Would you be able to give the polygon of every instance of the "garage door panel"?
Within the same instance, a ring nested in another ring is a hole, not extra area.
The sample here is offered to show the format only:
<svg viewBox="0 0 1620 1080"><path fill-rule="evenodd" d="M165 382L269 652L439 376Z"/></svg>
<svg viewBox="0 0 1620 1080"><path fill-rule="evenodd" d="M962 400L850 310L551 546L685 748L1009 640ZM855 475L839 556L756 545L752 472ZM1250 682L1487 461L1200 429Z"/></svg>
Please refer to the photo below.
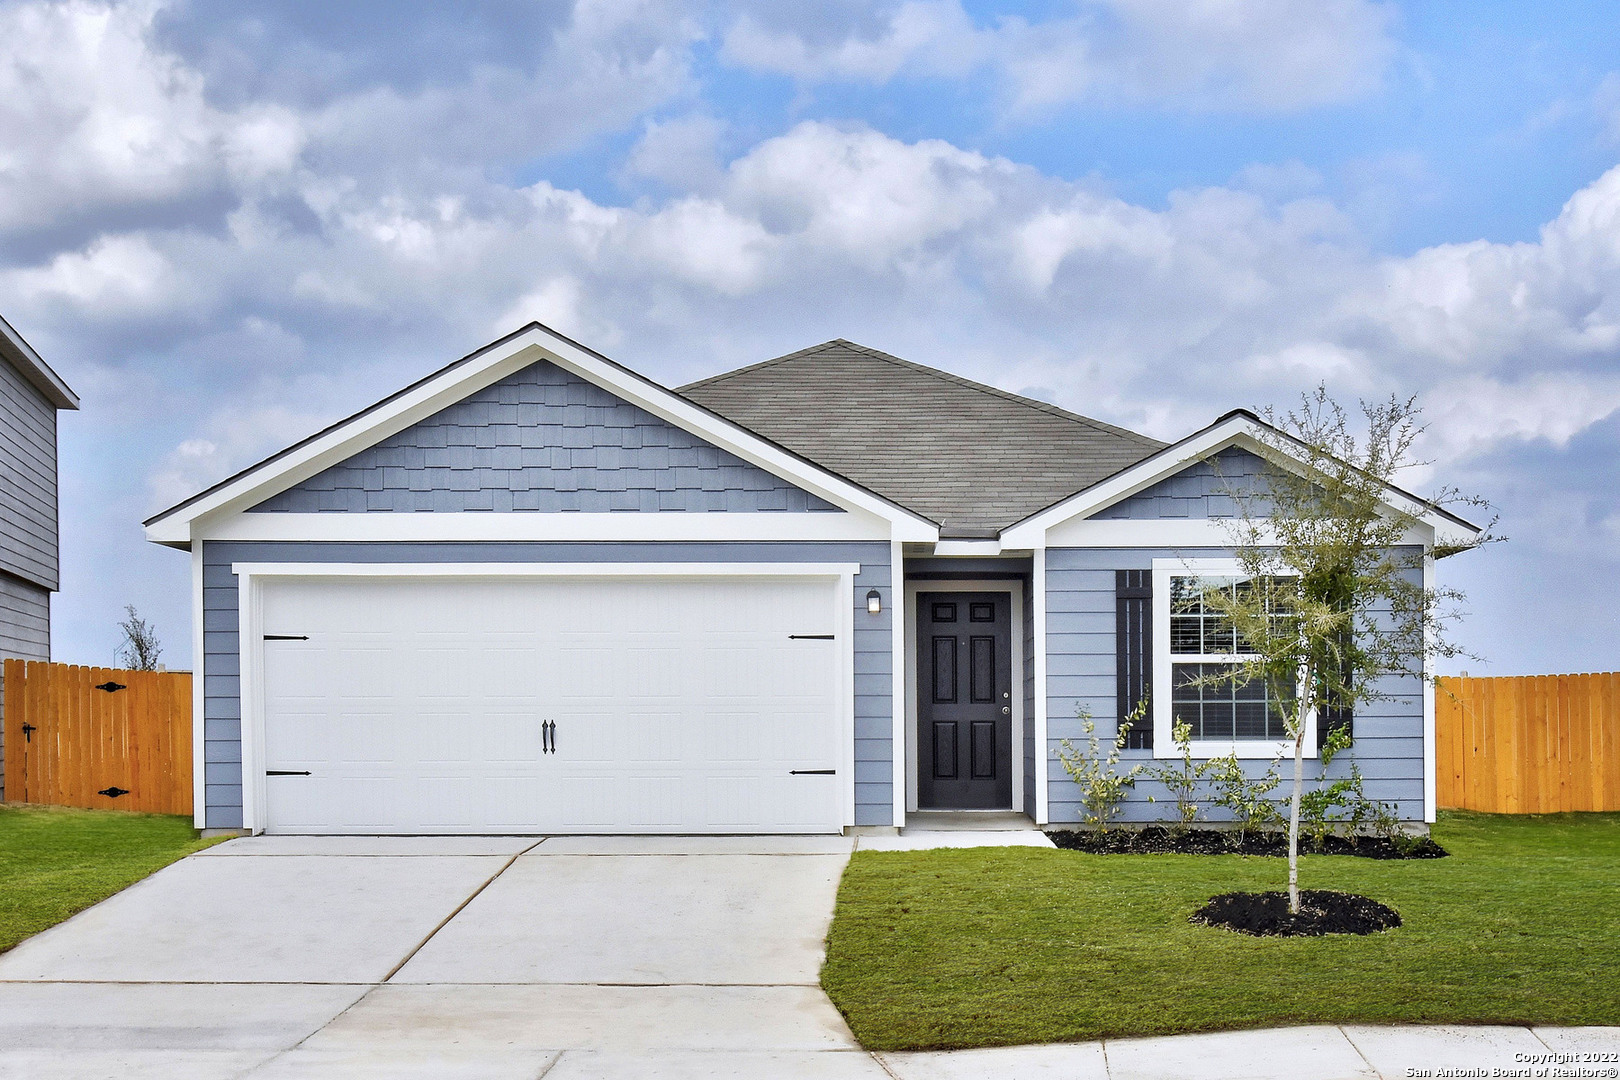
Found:
<svg viewBox="0 0 1620 1080"><path fill-rule="evenodd" d="M261 661L266 769L310 769L311 777L268 779L267 827L276 831L476 832L837 830L841 823L841 777L789 777L792 769L833 769L839 762L843 642L790 640L789 634L828 634L838 620L834 584L826 578L646 580L321 579L270 581L263 588L262 620L268 633L307 636L308 642L265 642ZM542 753L540 724L556 722L556 753Z"/></svg>

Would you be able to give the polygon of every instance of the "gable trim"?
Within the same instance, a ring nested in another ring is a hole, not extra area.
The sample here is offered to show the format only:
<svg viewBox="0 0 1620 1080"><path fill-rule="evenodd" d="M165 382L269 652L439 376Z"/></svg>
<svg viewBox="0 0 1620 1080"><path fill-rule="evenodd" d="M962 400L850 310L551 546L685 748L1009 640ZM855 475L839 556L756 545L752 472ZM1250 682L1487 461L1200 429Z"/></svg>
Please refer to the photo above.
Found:
<svg viewBox="0 0 1620 1080"><path fill-rule="evenodd" d="M863 512L702 512L680 511L619 512L418 512L376 511L372 512L242 513L197 522L190 535L193 540L222 541L425 542L568 542L711 541L767 542L780 541L888 541L890 532L888 521Z"/></svg>
<svg viewBox="0 0 1620 1080"><path fill-rule="evenodd" d="M73 391L4 318L0 318L0 357L7 359L32 386L57 410L79 410L79 399Z"/></svg>
<svg viewBox="0 0 1620 1080"><path fill-rule="evenodd" d="M1284 454L1263 440L1283 433L1244 410L1227 414L1213 424L1154 455L1003 530L1001 537L1003 548L1045 547L1051 528L1085 518L1230 447L1242 448L1280 467L1297 471L1300 459ZM1433 532L1426 545L1448 546L1471 543L1483 531L1477 526L1393 485L1384 485L1385 504L1415 520Z"/></svg>
<svg viewBox="0 0 1620 1080"><path fill-rule="evenodd" d="M228 515L240 513L537 361L545 360L709 442L848 511L862 512L890 523L893 539L928 542L938 538L939 525L823 468L534 322L407 388L149 519L145 524L149 541L186 547L198 529Z"/></svg>

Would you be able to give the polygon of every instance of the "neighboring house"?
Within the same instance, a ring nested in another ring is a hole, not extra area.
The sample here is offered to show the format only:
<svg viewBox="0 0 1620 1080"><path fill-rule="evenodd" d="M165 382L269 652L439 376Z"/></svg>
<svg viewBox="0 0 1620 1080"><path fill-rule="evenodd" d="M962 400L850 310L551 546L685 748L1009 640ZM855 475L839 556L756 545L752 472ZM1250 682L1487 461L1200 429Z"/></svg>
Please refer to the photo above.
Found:
<svg viewBox="0 0 1620 1080"><path fill-rule="evenodd" d="M57 411L78 409L78 397L5 320L0 317L0 658L50 659L50 594L59 587ZM0 738L0 799L4 799L4 744ZM4 714L4 686L0 680L0 719Z"/></svg>
<svg viewBox="0 0 1620 1080"><path fill-rule="evenodd" d="M840 340L671 391L535 323L148 521L150 540L191 551L194 603L198 824L274 832L809 832L901 824L918 809L1017 809L1041 823L1078 820L1078 793L1053 756L1060 739L1079 737L1082 705L1107 726L1176 664L1222 659L1167 651L1171 578L1222 569L1229 482L1258 470L1260 421L1239 411L1172 445ZM1417 677L1352 721L1368 794L1396 803L1407 820L1433 820L1433 704ZM1278 748L1280 733L1252 724L1253 704L1212 696L1196 704L1200 754L1236 751L1260 768ZM1421 519L1411 540L1428 554L1478 530L1391 488L1389 498ZM1169 697L1161 694L1153 728L1138 735L1132 757L1169 754ZM1142 786L1126 810L1137 821L1166 811Z"/></svg>

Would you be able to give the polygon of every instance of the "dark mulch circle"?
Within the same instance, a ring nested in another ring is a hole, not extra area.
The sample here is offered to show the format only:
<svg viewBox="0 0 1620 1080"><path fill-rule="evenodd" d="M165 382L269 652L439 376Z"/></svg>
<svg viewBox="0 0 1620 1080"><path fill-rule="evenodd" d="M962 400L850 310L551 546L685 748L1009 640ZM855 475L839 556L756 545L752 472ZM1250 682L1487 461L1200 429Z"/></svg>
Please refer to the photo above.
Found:
<svg viewBox="0 0 1620 1080"><path fill-rule="evenodd" d="M1287 856L1287 838L1285 833L1274 831L1245 833L1241 843L1235 830L1191 829L1177 833L1159 825L1141 829L1114 828L1106 832L1090 830L1052 830L1046 834L1058 848L1098 854L1236 854L1266 856ZM1320 845L1308 837L1301 837L1301 853L1320 855L1346 855L1377 859L1429 859L1445 857L1449 854L1429 836L1403 838L1398 843L1386 837L1348 837L1333 835L1324 838Z"/></svg>
<svg viewBox="0 0 1620 1080"><path fill-rule="evenodd" d="M1329 934L1368 935L1401 926L1401 918L1393 909L1367 897L1327 890L1302 890L1299 913L1289 913L1287 892L1248 893L1237 892L1218 895L1189 917L1192 923L1258 936L1321 936Z"/></svg>

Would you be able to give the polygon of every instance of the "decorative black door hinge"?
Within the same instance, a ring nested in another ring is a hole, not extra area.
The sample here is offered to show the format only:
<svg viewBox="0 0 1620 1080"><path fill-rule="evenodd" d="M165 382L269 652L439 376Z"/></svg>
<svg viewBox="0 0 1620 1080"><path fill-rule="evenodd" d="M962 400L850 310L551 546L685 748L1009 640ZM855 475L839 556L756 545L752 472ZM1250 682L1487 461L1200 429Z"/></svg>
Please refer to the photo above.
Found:
<svg viewBox="0 0 1620 1080"><path fill-rule="evenodd" d="M31 742L31 736L34 731L38 730L36 726L25 722L20 728L25 736L25 742Z"/></svg>
<svg viewBox="0 0 1620 1080"><path fill-rule="evenodd" d="M790 640L834 640L836 635L830 634L789 634Z"/></svg>
<svg viewBox="0 0 1620 1080"><path fill-rule="evenodd" d="M263 640L270 641L308 641L307 635L292 635L270 634L263 634Z"/></svg>
<svg viewBox="0 0 1620 1080"><path fill-rule="evenodd" d="M126 685L111 681L97 685L93 688L110 693L126 689Z"/></svg>
<svg viewBox="0 0 1620 1080"><path fill-rule="evenodd" d="M116 798L129 793L128 789L123 789L116 786L111 786L96 793L112 798Z"/></svg>
<svg viewBox="0 0 1620 1080"><path fill-rule="evenodd" d="M308 776L312 774L306 770L301 771L289 770L270 770L266 769L266 776Z"/></svg>
<svg viewBox="0 0 1620 1080"><path fill-rule="evenodd" d="M790 775L836 775L836 769L796 769L790 771Z"/></svg>

